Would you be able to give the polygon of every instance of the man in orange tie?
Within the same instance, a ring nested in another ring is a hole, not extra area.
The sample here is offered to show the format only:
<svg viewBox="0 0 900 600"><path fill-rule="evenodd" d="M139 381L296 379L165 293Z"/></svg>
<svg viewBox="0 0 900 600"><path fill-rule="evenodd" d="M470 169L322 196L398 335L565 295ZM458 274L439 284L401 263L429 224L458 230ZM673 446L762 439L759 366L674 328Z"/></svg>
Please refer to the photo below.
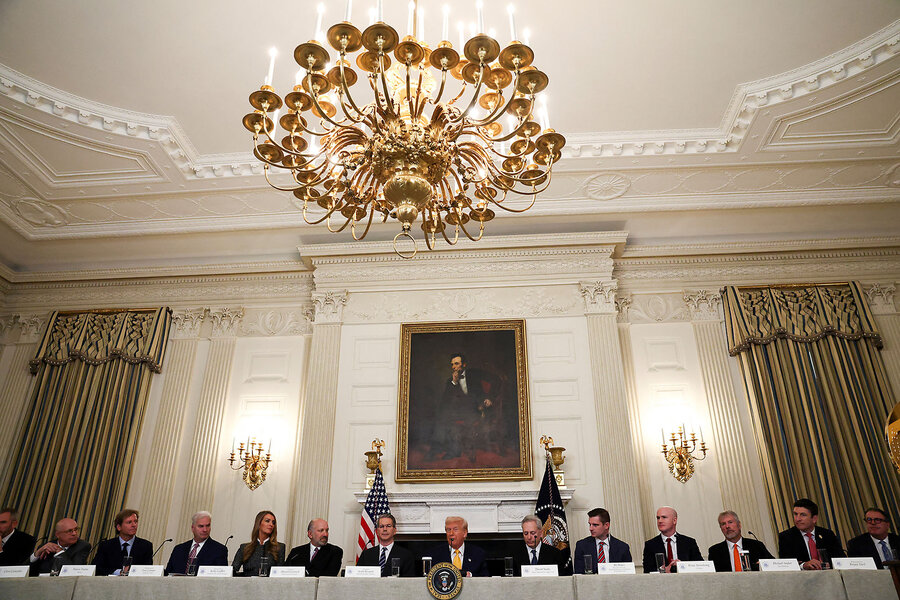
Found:
<svg viewBox="0 0 900 600"><path fill-rule="evenodd" d="M804 570L821 570L827 561L823 560L822 552L827 553L828 558L841 557L845 556L839 539L835 533L829 529L822 527L817 527L818 515L819 510L817 504L808 498L801 498L794 502L792 513L795 526L779 533L779 558L793 558L798 560Z"/></svg>
<svg viewBox="0 0 900 600"><path fill-rule="evenodd" d="M718 520L719 526L726 540L712 546L708 550L708 560L713 561L717 572L738 572L743 570L740 558L741 552L748 552L751 569L755 571L759 569L759 559L769 559L774 558L763 543L757 540L743 538L741 522L737 514L730 510L719 513Z"/></svg>

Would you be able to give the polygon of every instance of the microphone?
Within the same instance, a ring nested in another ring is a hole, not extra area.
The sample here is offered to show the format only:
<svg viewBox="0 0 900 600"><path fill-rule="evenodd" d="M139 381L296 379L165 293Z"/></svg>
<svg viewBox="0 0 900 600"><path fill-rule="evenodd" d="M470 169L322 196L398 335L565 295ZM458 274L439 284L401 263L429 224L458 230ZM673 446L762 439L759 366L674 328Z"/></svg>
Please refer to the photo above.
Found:
<svg viewBox="0 0 900 600"><path fill-rule="evenodd" d="M229 535L224 544L224 545L226 549L226 555L227 553L227 545L230 540L234 537L233 535Z"/></svg>
<svg viewBox="0 0 900 600"><path fill-rule="evenodd" d="M151 557L151 564L153 560L153 559L166 543L171 542L174 540L171 538L167 538L169 539L164 540L159 546L156 551L154 551Z"/></svg>
<svg viewBox="0 0 900 600"><path fill-rule="evenodd" d="M753 532L748 529L747 532L749 535L753 536L754 539L756 539L756 541L759 541L757 537Z"/></svg>

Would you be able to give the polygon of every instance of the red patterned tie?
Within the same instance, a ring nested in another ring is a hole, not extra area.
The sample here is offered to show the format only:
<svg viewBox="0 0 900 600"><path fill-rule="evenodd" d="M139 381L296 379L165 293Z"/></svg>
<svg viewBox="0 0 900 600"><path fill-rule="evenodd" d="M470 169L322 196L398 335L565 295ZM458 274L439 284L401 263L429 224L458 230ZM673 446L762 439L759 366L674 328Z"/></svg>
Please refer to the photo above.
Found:
<svg viewBox="0 0 900 600"><path fill-rule="evenodd" d="M811 560L819 560L819 554L811 533L806 533L805 535L807 538L807 543L810 556Z"/></svg>
<svg viewBox="0 0 900 600"><path fill-rule="evenodd" d="M672 563L673 559L673 555L671 543L671 538L667 538L666 540L667 552L667 560L666 564L667 566Z"/></svg>
<svg viewBox="0 0 900 600"><path fill-rule="evenodd" d="M195 541L194 543L188 557L185 570L185 573L188 573L190 566L194 561L199 548L199 544Z"/></svg>
<svg viewBox="0 0 900 600"><path fill-rule="evenodd" d="M605 555L604 546L605 546L604 542L600 541L598 544L598 564L606 562Z"/></svg>

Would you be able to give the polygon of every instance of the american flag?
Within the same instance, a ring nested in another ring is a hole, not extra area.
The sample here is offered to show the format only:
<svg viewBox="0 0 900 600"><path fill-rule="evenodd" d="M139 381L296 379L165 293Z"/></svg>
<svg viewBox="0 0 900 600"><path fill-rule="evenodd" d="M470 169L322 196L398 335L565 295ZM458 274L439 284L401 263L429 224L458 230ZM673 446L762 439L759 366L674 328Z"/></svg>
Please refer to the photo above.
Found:
<svg viewBox="0 0 900 600"><path fill-rule="evenodd" d="M380 469L376 469L374 482L365 502L361 517L356 556L356 562L364 550L375 545L375 520L378 515L390 513L383 475Z"/></svg>

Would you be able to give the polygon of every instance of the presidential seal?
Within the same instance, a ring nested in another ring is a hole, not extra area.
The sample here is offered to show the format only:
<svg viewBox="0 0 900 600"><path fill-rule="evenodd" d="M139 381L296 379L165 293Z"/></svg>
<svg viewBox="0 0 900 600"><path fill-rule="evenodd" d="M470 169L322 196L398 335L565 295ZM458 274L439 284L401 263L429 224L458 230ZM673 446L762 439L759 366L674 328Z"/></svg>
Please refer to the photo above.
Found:
<svg viewBox="0 0 900 600"><path fill-rule="evenodd" d="M426 576L427 587L430 594L435 598L439 600L450 600L456 597L462 589L463 579L461 572L451 563L443 562L433 566Z"/></svg>

